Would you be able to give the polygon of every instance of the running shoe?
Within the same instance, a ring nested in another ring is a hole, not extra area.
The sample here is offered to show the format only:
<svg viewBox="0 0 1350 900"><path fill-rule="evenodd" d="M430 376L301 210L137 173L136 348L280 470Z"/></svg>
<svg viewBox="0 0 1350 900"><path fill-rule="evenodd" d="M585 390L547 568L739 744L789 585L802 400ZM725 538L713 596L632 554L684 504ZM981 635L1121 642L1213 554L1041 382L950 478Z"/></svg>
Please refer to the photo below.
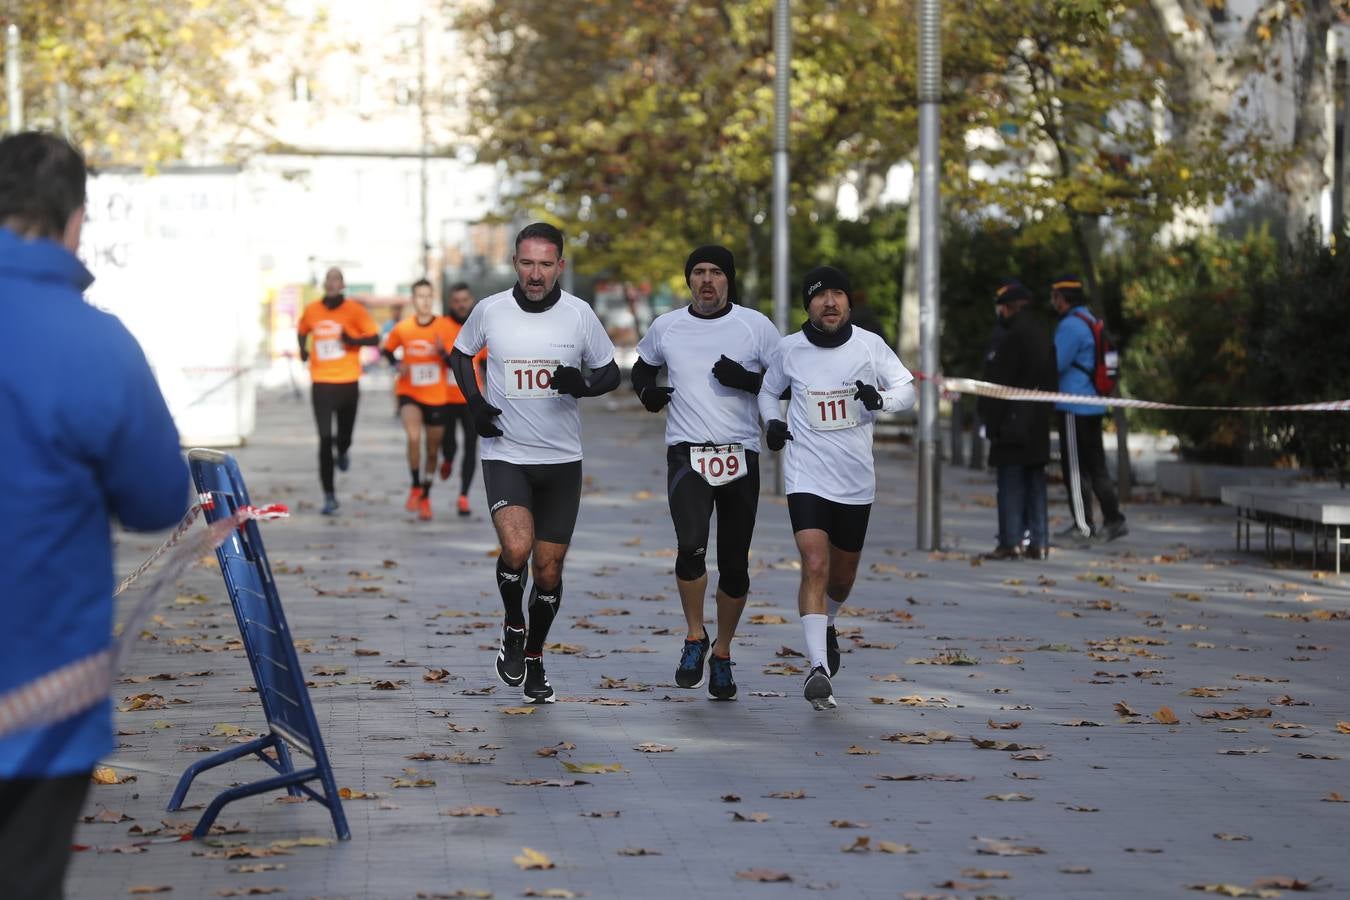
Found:
<svg viewBox="0 0 1350 900"><path fill-rule="evenodd" d="M814 666L809 674L804 684L804 698L818 711L834 709L837 705L832 693L832 685L829 676L824 667Z"/></svg>
<svg viewBox="0 0 1350 900"><path fill-rule="evenodd" d="M708 658L709 675L708 690L711 700L730 701L736 698L737 686L734 680L732 670L732 662L729 657L725 659L712 652Z"/></svg>
<svg viewBox="0 0 1350 900"><path fill-rule="evenodd" d="M452 461L444 458L439 467L439 479L443 481L448 479L452 472Z"/></svg>
<svg viewBox="0 0 1350 900"><path fill-rule="evenodd" d="M826 640L827 662L830 676L835 677L841 667L841 662L837 631L835 626L829 625L826 631Z"/></svg>
<svg viewBox="0 0 1350 900"><path fill-rule="evenodd" d="M699 640L685 640L675 678L676 683L680 688L696 689L705 685L705 662L710 646L710 640L705 629L703 638Z"/></svg>
<svg viewBox="0 0 1350 900"><path fill-rule="evenodd" d="M500 648L496 663L497 674L502 683L510 687L519 687L526 677L524 650L526 638L526 629L504 626Z"/></svg>
<svg viewBox="0 0 1350 900"><path fill-rule="evenodd" d="M1093 537L1100 541L1107 542L1112 541L1129 534L1129 530L1123 517L1115 521L1106 523L1098 532L1094 533Z"/></svg>
<svg viewBox="0 0 1350 900"><path fill-rule="evenodd" d="M430 521L433 517L432 507L431 502L428 496L423 495L419 501L417 506L418 518L423 521Z"/></svg>
<svg viewBox="0 0 1350 900"><path fill-rule="evenodd" d="M458 499L457 504L457 511L460 516L469 516L471 512L469 501L467 495L461 494Z"/></svg>
<svg viewBox="0 0 1350 900"><path fill-rule="evenodd" d="M350 464L350 459L347 451L338 452L335 462L337 468L344 472L348 471Z"/></svg>
<svg viewBox="0 0 1350 900"><path fill-rule="evenodd" d="M419 503L423 496L422 488L414 486L410 490L409 494L405 503L405 509L408 511L417 511Z"/></svg>
<svg viewBox="0 0 1350 900"><path fill-rule="evenodd" d="M336 515L340 507L340 503L334 494L325 494L323 506L321 510L321 514L327 516Z"/></svg>
<svg viewBox="0 0 1350 900"><path fill-rule="evenodd" d="M543 664L542 657L525 657L525 669L523 695L526 702L538 704L555 702L554 692L547 678Z"/></svg>

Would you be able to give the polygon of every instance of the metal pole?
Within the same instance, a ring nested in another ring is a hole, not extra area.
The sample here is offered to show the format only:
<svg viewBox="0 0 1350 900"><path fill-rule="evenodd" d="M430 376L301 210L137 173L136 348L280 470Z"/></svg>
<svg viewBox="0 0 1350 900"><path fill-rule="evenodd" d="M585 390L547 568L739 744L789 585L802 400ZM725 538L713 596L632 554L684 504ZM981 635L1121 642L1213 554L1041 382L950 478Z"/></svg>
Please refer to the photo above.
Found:
<svg viewBox="0 0 1350 900"><path fill-rule="evenodd" d="M428 117L426 98L426 24L424 12L419 14L418 29L418 97L420 137L420 261L421 277L428 277L431 271L428 213L428 144L429 140Z"/></svg>
<svg viewBox="0 0 1350 900"><path fill-rule="evenodd" d="M776 0L774 26L775 73L774 78L775 104L773 163L773 287L774 321L780 333L785 334L789 326L788 308L789 248L788 202L789 180L788 165L790 60L791 50L791 25L789 0ZM784 472L781 454L775 454L774 477L775 493L780 495L785 491Z"/></svg>
<svg viewBox="0 0 1350 900"><path fill-rule="evenodd" d="M6 54L5 71L8 106L8 130L11 134L23 131L23 102L20 60L20 33L17 25L10 23L6 30Z"/></svg>
<svg viewBox="0 0 1350 900"><path fill-rule="evenodd" d="M919 28L919 208L920 222L919 279L920 303L919 328L921 370L930 376L936 374L939 366L938 343L939 304L939 193L938 174L939 152L939 107L941 91L940 51L940 0L921 0ZM930 378L919 383L918 500L917 545L920 550L938 550L941 540L939 480L940 459L938 441L939 396L936 382Z"/></svg>

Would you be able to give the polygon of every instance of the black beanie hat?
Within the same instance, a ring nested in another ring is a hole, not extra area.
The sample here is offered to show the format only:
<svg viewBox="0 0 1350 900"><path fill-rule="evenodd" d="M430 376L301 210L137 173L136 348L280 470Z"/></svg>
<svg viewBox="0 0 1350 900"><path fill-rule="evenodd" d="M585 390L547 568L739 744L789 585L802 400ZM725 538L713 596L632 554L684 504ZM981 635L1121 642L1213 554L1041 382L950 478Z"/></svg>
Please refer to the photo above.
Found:
<svg viewBox="0 0 1350 900"><path fill-rule="evenodd" d="M693 268L700 263L709 263L718 267L726 276L728 280L728 300L733 303L738 302L734 256L730 250L720 245L703 245L692 251L686 261L684 270L686 285L688 286Z"/></svg>
<svg viewBox="0 0 1350 900"><path fill-rule="evenodd" d="M1009 278L1002 280L995 292L995 304L1009 304L1020 301L1030 301L1032 297L1030 292L1019 280Z"/></svg>
<svg viewBox="0 0 1350 900"><path fill-rule="evenodd" d="M826 289L837 289L843 291L849 298L850 306L852 302L850 281L848 275L840 269L830 266L819 266L806 273L803 282L802 302L804 307L808 307L812 298L817 294Z"/></svg>

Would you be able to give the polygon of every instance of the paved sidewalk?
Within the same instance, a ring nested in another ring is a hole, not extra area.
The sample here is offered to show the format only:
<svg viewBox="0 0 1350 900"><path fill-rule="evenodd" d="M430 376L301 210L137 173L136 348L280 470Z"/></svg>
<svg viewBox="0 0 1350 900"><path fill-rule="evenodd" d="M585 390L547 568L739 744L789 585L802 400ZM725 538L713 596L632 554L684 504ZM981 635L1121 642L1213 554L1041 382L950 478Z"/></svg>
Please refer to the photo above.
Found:
<svg viewBox="0 0 1350 900"><path fill-rule="evenodd" d="M586 491L571 559L547 670L564 703L510 716L521 697L497 684L492 664L500 610L493 579L495 543L477 482L471 519L453 516L454 487L437 483L431 524L406 513L402 438L386 393L364 394L351 471L338 477L344 516L321 518L309 403L283 394L263 399L256 436L238 455L256 502L289 502L295 517L262 526L340 786L373 796L345 803L354 839L336 844L324 809L260 796L231 805L219 821L239 829L208 841L133 846L146 832L194 822L199 811L162 812L180 771L195 758L263 725L244 658L227 643L236 631L214 562L194 568L133 655L127 676L173 676L117 685L116 699L158 693L167 707L118 714L121 746L109 764L135 782L93 787L69 884L71 898L125 897L132 887L170 887L174 898L269 892L295 897L539 896L660 897L913 896L1101 897L1190 896L1188 884L1250 885L1268 875L1317 882L1322 896L1350 896L1350 802L1350 741L1349 603L1346 581L1236 553L1226 509L1170 503L1129 506L1131 536L1096 550L1058 549L1048 562L990 563L971 558L994 544L993 478L963 469L944 470L945 553L914 552L914 455L904 448L880 448L881 491L847 628L835 713L816 713L802 700L794 549L783 502L764 496L754 546L750 619L735 650L740 701L722 705L672 685L683 629L673 582L673 540L664 500L663 421L622 398L585 402ZM197 779L189 804L268 771L244 760ZM140 535L121 540L118 566L128 571L159 541ZM513 861L529 847L556 867L525 871ZM566 764L617 766L619 771L571 773ZM760 884L741 875L755 870L792 880ZM464 807L486 807L489 817L447 815ZM981 749L971 738L1030 749ZM1152 718L1164 706L1176 713L1172 726ZM273 846L293 838L316 838L315 846ZM646 741L675 749L639 752Z"/></svg>

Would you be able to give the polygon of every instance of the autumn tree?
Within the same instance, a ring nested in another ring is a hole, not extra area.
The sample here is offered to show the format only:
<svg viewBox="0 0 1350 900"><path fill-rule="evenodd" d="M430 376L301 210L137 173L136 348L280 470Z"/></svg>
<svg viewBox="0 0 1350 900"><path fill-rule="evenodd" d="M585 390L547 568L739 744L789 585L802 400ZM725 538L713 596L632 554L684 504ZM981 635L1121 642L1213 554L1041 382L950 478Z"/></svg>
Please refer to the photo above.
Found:
<svg viewBox="0 0 1350 900"><path fill-rule="evenodd" d="M227 3L204 0L61 0L57 2L7 1L4 21L18 25L22 41L25 118L27 126L68 132L94 165L127 164L150 167L182 157L193 144L209 143L217 156L235 146L255 141L259 112L272 87L261 74L275 46L268 39L288 25L284 0L237 0Z"/></svg>

